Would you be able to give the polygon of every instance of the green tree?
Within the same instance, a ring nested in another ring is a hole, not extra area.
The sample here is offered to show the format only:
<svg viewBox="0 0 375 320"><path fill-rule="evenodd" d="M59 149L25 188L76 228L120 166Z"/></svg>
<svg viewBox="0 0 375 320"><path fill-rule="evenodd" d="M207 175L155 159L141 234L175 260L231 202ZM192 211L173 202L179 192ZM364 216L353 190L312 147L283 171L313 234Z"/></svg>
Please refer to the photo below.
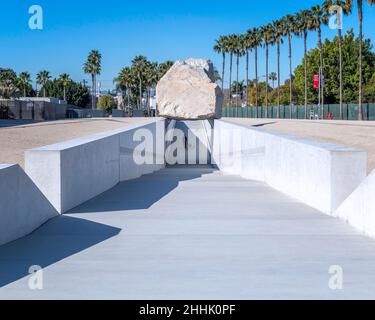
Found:
<svg viewBox="0 0 375 320"><path fill-rule="evenodd" d="M349 30L342 40L343 62L343 101L346 103L354 103L358 98L357 92L359 79L358 65L359 63L357 56L360 44L359 38L355 38L353 30ZM331 41L326 39L322 46L322 50L324 58L324 72L325 76L324 97L326 102L331 104L340 102L340 80L338 76L340 69L340 64L337 58L339 54L338 35ZM310 76L308 78L308 102L314 104L318 102L316 91L313 87L313 74L319 70L319 51L317 48L309 51L306 61L307 65L307 72ZM365 86L370 82L375 70L375 53L372 52L372 42L368 39L362 42L363 58L362 66L363 74L363 82ZM295 70L295 84L298 104L303 101L304 81L304 66L305 60Z"/></svg>
<svg viewBox="0 0 375 320"><path fill-rule="evenodd" d="M75 82L71 80L65 87L65 96L67 103L76 106L84 108L89 104L90 100L90 94L88 88L84 85L80 83ZM47 95L51 97L55 97L60 99L64 99L64 89L62 83L60 79L55 79L47 82L42 89L45 90Z"/></svg>
<svg viewBox="0 0 375 320"><path fill-rule="evenodd" d="M98 107L100 110L104 110L109 111L116 107L116 102L114 98L110 95L102 95L104 96L100 96L98 103Z"/></svg>
<svg viewBox="0 0 375 320"><path fill-rule="evenodd" d="M17 90L17 75L12 69L8 69L0 68L0 80L1 94L3 98L9 98L15 94Z"/></svg>
<svg viewBox="0 0 375 320"><path fill-rule="evenodd" d="M370 103L374 103L375 101L375 72L374 72L370 80L364 87L364 98L365 102Z"/></svg>
<svg viewBox="0 0 375 320"><path fill-rule="evenodd" d="M89 54L87 59L83 66L83 70L85 74L90 74L92 79L92 109L96 109L96 93L97 93L96 89L97 75L100 75L101 71L101 65L102 57L101 53L97 50L92 50Z"/></svg>
<svg viewBox="0 0 375 320"><path fill-rule="evenodd" d="M46 97L46 91L45 87L47 83L51 78L50 73L48 71L44 70L45 71L41 71L37 74L37 78L36 80L37 84L41 85L43 88L43 96Z"/></svg>

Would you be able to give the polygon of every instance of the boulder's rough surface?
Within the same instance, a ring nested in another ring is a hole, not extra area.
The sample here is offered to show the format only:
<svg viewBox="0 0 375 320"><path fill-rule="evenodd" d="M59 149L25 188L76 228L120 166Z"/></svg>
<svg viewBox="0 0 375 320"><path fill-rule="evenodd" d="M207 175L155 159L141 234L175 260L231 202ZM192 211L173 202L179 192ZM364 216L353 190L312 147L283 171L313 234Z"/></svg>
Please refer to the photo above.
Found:
<svg viewBox="0 0 375 320"><path fill-rule="evenodd" d="M177 61L159 82L156 89L157 100L159 116L175 119L193 120L198 119L210 119L221 118L223 101L223 94L221 89L214 81L214 69L211 61L203 59L190 59L183 61Z"/></svg>

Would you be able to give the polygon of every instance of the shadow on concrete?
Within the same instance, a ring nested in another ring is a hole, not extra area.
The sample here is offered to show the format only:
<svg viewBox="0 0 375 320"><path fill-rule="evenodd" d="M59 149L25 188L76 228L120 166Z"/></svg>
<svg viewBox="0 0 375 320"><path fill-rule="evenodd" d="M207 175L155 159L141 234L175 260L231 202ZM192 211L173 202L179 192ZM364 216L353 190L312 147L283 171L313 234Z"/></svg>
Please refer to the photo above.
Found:
<svg viewBox="0 0 375 320"><path fill-rule="evenodd" d="M0 128L5 128L17 126L21 126L38 123L42 121L28 120L24 120L4 119L0 119Z"/></svg>
<svg viewBox="0 0 375 320"><path fill-rule="evenodd" d="M179 182L189 180L200 178L204 174L208 174L217 170L211 166L198 166L173 166L163 170L156 172L152 174L146 175L134 180L126 181L120 183L115 187L85 203L69 211L68 214L95 212L107 212L133 210L147 209L169 193L178 186ZM189 170L189 168L194 168L194 170ZM171 172L170 168L174 169Z"/></svg>
<svg viewBox="0 0 375 320"><path fill-rule="evenodd" d="M262 127L268 125L278 123L276 122L268 122L264 123L252 125L252 127Z"/></svg>
<svg viewBox="0 0 375 320"><path fill-rule="evenodd" d="M44 268L61 260L115 236L122 230L114 227L74 217L60 216L51 220L29 235L13 242L7 244L0 247L0 288L15 281L29 275L29 268L34 265Z"/></svg>

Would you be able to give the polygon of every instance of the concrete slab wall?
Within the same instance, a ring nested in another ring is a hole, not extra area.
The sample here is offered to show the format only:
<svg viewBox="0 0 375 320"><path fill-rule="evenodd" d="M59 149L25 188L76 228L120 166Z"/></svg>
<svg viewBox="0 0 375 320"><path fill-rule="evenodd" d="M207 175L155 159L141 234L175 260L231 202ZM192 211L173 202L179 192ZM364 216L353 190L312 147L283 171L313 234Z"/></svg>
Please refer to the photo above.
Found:
<svg viewBox="0 0 375 320"><path fill-rule="evenodd" d="M332 214L337 208L366 177L367 157L367 152L349 148L268 131L261 128L247 127L216 119L214 130L214 159L219 168L225 173L240 175L245 178L263 181L276 189L285 193L327 214Z"/></svg>
<svg viewBox="0 0 375 320"><path fill-rule="evenodd" d="M146 125L139 125L111 131L52 145L26 151L25 156L25 171L59 213L64 213L73 208L111 188L121 181L133 179L145 174L150 173L164 167L164 120L156 120ZM133 141L134 134L140 130L147 133L153 139L152 148L146 152L152 153L153 160L157 158L159 162L145 163L140 164L136 163L133 156L135 148L138 148L142 141Z"/></svg>
<svg viewBox="0 0 375 320"><path fill-rule="evenodd" d="M28 234L54 216L59 214L42 193L25 173L19 165L0 165L0 245L15 240Z"/></svg>
<svg viewBox="0 0 375 320"><path fill-rule="evenodd" d="M375 237L375 170L373 170L354 192L344 201L334 213L334 216L344 219L348 223L353 226L361 232L371 237Z"/></svg>

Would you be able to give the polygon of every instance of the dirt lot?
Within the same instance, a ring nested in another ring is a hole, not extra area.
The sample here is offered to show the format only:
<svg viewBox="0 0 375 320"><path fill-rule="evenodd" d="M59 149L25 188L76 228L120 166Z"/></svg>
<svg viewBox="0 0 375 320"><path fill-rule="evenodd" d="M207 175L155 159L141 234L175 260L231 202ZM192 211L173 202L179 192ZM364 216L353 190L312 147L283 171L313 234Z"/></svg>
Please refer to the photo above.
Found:
<svg viewBox="0 0 375 320"><path fill-rule="evenodd" d="M371 172L375 167L375 122L361 121L322 121L300 120L257 119L223 118L225 120L242 124L260 127L264 128L268 130L282 132L297 136L305 137L341 145L352 147L357 149L366 150L368 153L368 172Z"/></svg>
<svg viewBox="0 0 375 320"><path fill-rule="evenodd" d="M24 151L30 149L56 143L63 141L90 135L132 125L145 123L151 120L146 118L104 118L102 119L89 119L67 120L35 123L33 124L22 124L22 121L6 120L0 120L0 163L13 164L17 163L24 166Z"/></svg>

